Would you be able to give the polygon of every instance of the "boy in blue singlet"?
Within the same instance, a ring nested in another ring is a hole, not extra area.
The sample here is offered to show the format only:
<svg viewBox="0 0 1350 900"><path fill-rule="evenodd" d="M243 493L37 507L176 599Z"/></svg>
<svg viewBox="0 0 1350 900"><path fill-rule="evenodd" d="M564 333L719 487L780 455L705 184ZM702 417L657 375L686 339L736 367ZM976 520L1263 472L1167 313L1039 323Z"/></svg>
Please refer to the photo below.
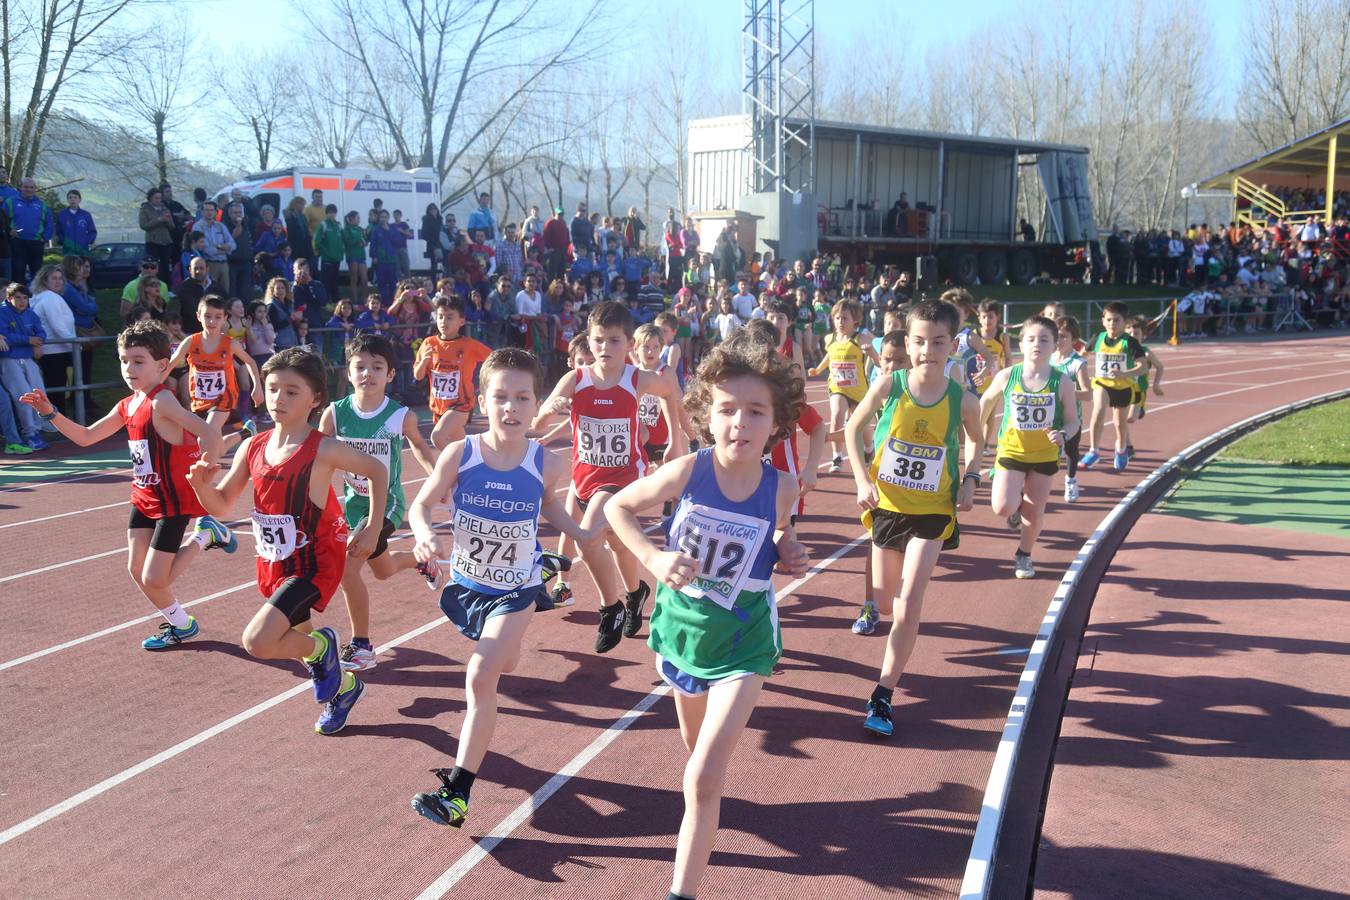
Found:
<svg viewBox="0 0 1350 900"><path fill-rule="evenodd" d="M419 431L416 415L385 394L396 375L396 350L389 337L361 331L346 345L347 375L354 393L325 407L318 429L381 461L390 475L384 520L375 549L369 557L370 569L377 579L386 580L399 572L418 566L412 552L388 550L388 543L394 531L403 523L405 502L401 479L402 452L405 442L422 468L430 475L435 463L435 456ZM369 593L361 576L365 559L350 558L344 570L342 584L351 626L351 641L341 649L342 668L354 671L369 670L377 665L369 628ZM344 472L343 498L344 514L349 528L355 531L370 512L369 485L365 477Z"/></svg>
<svg viewBox="0 0 1350 900"><path fill-rule="evenodd" d="M524 349L495 349L481 367L481 399L489 430L448 444L409 510L417 561L429 566L449 565L450 581L441 592L440 607L460 632L476 643L465 677L468 706L453 769L433 769L442 785L434 791L417 794L411 801L415 811L437 824L460 827L466 818L471 789L496 727L497 685L502 674L512 671L519 660L521 640L544 593L543 574L552 563L537 542L540 517L581 543L593 538L569 516L555 490L568 476L568 462L526 436L533 418L538 414L543 375L536 358ZM431 522L434 508L449 501L453 506L453 549L448 560Z"/></svg>
<svg viewBox="0 0 1350 900"><path fill-rule="evenodd" d="M710 352L701 363L685 402L707 448L674 460L620 490L605 508L612 532L655 576L658 586L649 639L660 676L674 688L681 734L690 756L684 777L686 808L680 828L669 898L692 898L707 867L718 828L721 788L731 756L781 651L781 634L771 576L777 564L793 573L805 570L805 550L793 539L774 540L788 524L798 498L798 481L762 459L770 447L790 434L804 399L804 383L774 349L742 330ZM656 546L643 531L637 514L671 500L676 506L663 546Z"/></svg>

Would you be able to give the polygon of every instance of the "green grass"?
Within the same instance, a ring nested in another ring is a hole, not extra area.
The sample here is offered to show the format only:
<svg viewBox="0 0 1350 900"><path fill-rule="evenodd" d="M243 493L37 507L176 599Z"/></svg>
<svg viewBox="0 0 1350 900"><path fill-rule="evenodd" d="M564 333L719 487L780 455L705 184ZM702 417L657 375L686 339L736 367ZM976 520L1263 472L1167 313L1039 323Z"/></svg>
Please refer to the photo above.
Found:
<svg viewBox="0 0 1350 900"><path fill-rule="evenodd" d="M1350 467L1350 399L1318 406L1281 419L1241 439L1222 453L1223 458L1306 466Z"/></svg>

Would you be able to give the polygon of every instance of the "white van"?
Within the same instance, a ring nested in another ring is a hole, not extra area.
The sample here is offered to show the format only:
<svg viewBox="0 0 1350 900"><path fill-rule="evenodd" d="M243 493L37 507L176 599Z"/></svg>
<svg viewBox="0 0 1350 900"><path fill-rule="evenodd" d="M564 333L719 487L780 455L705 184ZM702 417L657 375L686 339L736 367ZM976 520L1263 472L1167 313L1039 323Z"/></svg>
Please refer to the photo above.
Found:
<svg viewBox="0 0 1350 900"><path fill-rule="evenodd" d="M434 171L426 168L389 171L360 168L324 168L297 167L254 173L217 191L215 195L220 202L227 202L234 188L253 200L256 207L271 205L279 217L292 198L300 196L308 205L312 189L322 189L324 204L336 204L340 223L349 211L358 211L362 227L366 226L368 212L377 198L383 201L383 208L391 212L401 209L403 220L413 229L414 237L407 242L410 265L415 270L427 271L428 264L421 232L422 218L429 204L439 203L440 195Z"/></svg>

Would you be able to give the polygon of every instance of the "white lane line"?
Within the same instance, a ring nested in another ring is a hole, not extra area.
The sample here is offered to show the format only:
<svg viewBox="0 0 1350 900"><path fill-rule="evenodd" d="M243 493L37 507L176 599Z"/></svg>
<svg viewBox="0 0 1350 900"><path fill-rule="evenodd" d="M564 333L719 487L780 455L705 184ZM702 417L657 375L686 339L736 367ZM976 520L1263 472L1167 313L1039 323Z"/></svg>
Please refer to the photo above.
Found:
<svg viewBox="0 0 1350 900"><path fill-rule="evenodd" d="M159 613L142 616L105 629L9 660L0 663L0 672L46 656L126 629L136 625L161 618ZM251 580L181 604L184 609L254 586L256 581Z"/></svg>
<svg viewBox="0 0 1350 900"><path fill-rule="evenodd" d="M311 683L307 680L207 729L56 804L22 821L0 833L0 846L5 844L134 778L230 729L251 719L292 698L310 690ZM443 617L414 629L377 648L376 653L382 653L408 642L448 621Z"/></svg>
<svg viewBox="0 0 1350 900"><path fill-rule="evenodd" d="M147 771L264 712L311 688L307 680L219 723L50 807L0 832L0 847L5 844ZM448 621L443 615L374 649L377 654L385 653L439 627ZM788 586L783 593L787 593L862 540L860 536L833 556ZM659 522L643 528L647 532L658 526Z"/></svg>
<svg viewBox="0 0 1350 900"><path fill-rule="evenodd" d="M18 482L0 487L0 493L23 492L46 486L71 483L88 480L99 477L121 473L126 473L126 467L118 466L80 475L40 482Z"/></svg>
<svg viewBox="0 0 1350 900"><path fill-rule="evenodd" d="M74 559L66 560L31 570L6 576L0 578L0 584L51 571L84 562L105 558L113 555L127 552L126 545L110 550Z"/></svg>
<svg viewBox="0 0 1350 900"><path fill-rule="evenodd" d="M558 772L519 805L420 894L417 900L438 900L528 819L550 798L671 689L663 683L651 691L562 767ZM867 538L867 533L855 538L777 592L780 597L787 596Z"/></svg>
<svg viewBox="0 0 1350 900"><path fill-rule="evenodd" d="M120 501L113 503L91 507L5 524L0 524L0 530L34 524L77 515L129 505L130 501Z"/></svg>
<svg viewBox="0 0 1350 900"><path fill-rule="evenodd" d="M1213 393L1185 400L1162 404L1148 409L1148 414L1153 415L1164 410L1238 393L1256 391L1282 385L1313 380L1327 380L1335 376L1324 372L1318 374L1304 377L1244 386L1220 392Z"/></svg>

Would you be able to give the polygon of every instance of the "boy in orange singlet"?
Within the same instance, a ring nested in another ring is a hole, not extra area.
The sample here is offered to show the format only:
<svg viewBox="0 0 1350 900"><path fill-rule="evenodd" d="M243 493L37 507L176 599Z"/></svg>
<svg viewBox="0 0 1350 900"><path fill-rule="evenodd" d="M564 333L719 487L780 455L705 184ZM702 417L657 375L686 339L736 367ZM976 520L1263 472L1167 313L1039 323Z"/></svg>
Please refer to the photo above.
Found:
<svg viewBox="0 0 1350 900"><path fill-rule="evenodd" d="M192 335L178 345L170 362L169 371L186 362L188 369L188 395L192 413L205 417L209 426L220 434L238 404L240 388L235 379L235 361L245 366L251 381L251 401L256 406L262 403L261 379L256 361L248 354L242 343L235 341L226 333L228 318L225 300L216 294L203 296L198 305L197 317L204 331ZM223 437L225 450L231 450L240 440L243 434L236 432ZM249 418L242 423L241 431L254 432L254 426Z"/></svg>
<svg viewBox="0 0 1350 900"><path fill-rule="evenodd" d="M419 380L429 375L430 406L435 422L431 436L432 445L439 452L451 443L464 438L467 423L476 405L478 370L491 352L491 348L476 340L462 335L465 318L463 302L457 298L437 300L433 314L438 333L423 340L414 367L414 379Z"/></svg>

